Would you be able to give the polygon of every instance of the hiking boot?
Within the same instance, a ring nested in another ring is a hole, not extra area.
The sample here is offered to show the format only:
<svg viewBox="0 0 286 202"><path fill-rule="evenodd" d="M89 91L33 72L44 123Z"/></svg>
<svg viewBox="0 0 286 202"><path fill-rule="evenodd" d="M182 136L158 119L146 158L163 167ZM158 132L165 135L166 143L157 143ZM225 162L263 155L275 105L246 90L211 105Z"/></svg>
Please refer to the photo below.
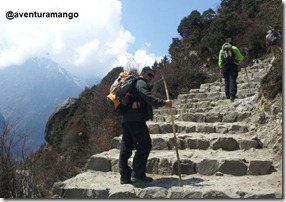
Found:
<svg viewBox="0 0 286 202"><path fill-rule="evenodd" d="M230 96L231 101L233 101L239 97L236 96Z"/></svg>
<svg viewBox="0 0 286 202"><path fill-rule="evenodd" d="M120 184L132 184L134 182L129 179L127 180L120 180Z"/></svg>
<svg viewBox="0 0 286 202"><path fill-rule="evenodd" d="M135 183L139 182L144 183L149 183L153 181L153 178L145 176L146 177L141 178L131 177L131 181L133 181Z"/></svg>

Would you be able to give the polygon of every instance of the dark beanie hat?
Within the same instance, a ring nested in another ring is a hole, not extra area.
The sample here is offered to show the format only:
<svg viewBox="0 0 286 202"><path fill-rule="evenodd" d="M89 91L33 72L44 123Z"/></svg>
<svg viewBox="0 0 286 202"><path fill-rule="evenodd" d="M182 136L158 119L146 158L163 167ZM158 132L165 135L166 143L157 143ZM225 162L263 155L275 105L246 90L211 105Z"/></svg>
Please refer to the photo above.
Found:
<svg viewBox="0 0 286 202"><path fill-rule="evenodd" d="M153 69L148 66L144 67L143 66L141 73L144 72L145 73L149 71L153 71L155 73Z"/></svg>

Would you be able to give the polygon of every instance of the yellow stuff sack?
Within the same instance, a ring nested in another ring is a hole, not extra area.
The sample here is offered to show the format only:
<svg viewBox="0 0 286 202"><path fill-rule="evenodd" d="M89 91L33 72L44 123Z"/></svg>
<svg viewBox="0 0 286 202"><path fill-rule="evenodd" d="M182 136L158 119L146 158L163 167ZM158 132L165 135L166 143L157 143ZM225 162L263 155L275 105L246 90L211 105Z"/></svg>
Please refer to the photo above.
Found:
<svg viewBox="0 0 286 202"><path fill-rule="evenodd" d="M128 71L124 71L119 74L119 75L112 85L111 85L109 94L107 96L107 101L109 108L113 111L121 112L127 109L132 107L132 101L133 97L131 91L137 80L137 78L133 74Z"/></svg>

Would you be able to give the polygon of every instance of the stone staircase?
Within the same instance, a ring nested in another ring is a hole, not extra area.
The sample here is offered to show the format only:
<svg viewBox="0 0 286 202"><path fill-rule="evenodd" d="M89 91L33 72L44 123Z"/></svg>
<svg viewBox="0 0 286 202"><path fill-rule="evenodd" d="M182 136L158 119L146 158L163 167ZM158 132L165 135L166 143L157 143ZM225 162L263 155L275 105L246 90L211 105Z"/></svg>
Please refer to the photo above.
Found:
<svg viewBox="0 0 286 202"><path fill-rule="evenodd" d="M170 110L166 108L161 108L154 110L154 120L147 122L151 135L153 147L148 159L147 168L147 174L155 179L152 183L144 184L120 185L120 176L118 172L118 162L121 137L115 137L111 143L113 149L91 156L87 167L87 171L65 181L55 183L53 190L54 197L69 198L112 198L116 199L131 198L262 198L282 198L282 186L278 186L276 182L282 182L282 171L276 169L273 161L274 155L271 148L265 147L256 134L256 125L251 118L257 107L257 95L261 79L269 70L273 61L269 59L264 61L258 65L247 67L248 83L244 68L239 73L237 99L233 102L225 99L223 79L210 83L202 84L199 89L193 89L187 94L180 94L174 102L174 118L178 148L180 157L180 167L183 187L179 187L178 167L174 144L174 136L172 128ZM133 155L129 161L132 162Z"/></svg>

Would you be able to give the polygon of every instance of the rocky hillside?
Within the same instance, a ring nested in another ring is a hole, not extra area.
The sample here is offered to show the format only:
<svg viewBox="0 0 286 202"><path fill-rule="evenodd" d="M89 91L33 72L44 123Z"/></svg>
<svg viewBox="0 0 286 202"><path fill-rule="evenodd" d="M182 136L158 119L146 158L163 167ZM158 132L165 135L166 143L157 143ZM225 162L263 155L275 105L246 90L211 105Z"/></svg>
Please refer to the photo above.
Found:
<svg viewBox="0 0 286 202"><path fill-rule="evenodd" d="M178 165L173 141L174 137L169 109L160 108L155 111L155 119L148 124L151 135L153 146L147 165L147 173L155 179L149 184L120 185L120 177L118 171L118 161L121 136L113 138L110 150L90 156L86 171L74 177L54 184L52 191L55 198L114 198L118 199L129 198L268 198L282 198L282 95L278 94L271 102L265 93L265 75L272 70L276 61L273 57L265 59L258 64L241 69L238 79L238 98L233 102L224 98L224 91L223 78L215 82L202 84L199 89L191 89L188 94L180 94L174 101L174 115L177 141L180 158L180 167L183 186L179 186L178 173ZM275 77L268 77L268 85L274 82Z"/></svg>

